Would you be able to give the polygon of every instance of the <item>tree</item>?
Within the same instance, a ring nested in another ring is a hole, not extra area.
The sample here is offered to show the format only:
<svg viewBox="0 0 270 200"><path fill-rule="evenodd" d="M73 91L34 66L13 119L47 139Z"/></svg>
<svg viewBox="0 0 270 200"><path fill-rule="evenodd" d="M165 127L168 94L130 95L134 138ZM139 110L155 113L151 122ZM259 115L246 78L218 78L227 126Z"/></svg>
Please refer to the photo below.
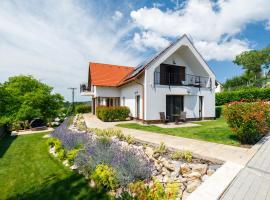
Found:
<svg viewBox="0 0 270 200"><path fill-rule="evenodd" d="M235 64L240 65L245 69L247 74L255 77L255 79L260 78L262 74L262 70L263 68L268 70L269 69L270 61L270 47L267 47L261 50L253 50L244 52L239 55L237 55L234 61Z"/></svg>
<svg viewBox="0 0 270 200"><path fill-rule="evenodd" d="M3 84L2 86L5 92L10 95L9 99L11 100L7 104L8 109L9 108L6 114L13 118L13 120L20 120L24 121L26 120L30 120L36 117L42 118L43 120L48 121L57 116L60 110L63 106L63 97L59 94L55 94L52 92L53 88L35 79L31 76L18 76L10 77L8 81Z"/></svg>

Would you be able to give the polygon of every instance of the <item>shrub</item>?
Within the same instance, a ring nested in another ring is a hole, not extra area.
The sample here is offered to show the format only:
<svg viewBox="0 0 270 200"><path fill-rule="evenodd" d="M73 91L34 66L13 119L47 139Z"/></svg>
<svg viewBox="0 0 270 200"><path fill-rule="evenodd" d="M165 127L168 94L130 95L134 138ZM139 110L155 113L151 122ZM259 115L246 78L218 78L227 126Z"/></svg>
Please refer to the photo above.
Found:
<svg viewBox="0 0 270 200"><path fill-rule="evenodd" d="M51 147L54 147L55 151L55 152L59 152L62 147L61 141L59 139L55 138L50 138L47 140L47 144Z"/></svg>
<svg viewBox="0 0 270 200"><path fill-rule="evenodd" d="M103 121L122 121L127 119L129 115L130 111L130 109L128 107L124 106L116 106L110 107L102 106L98 106L96 110L97 117Z"/></svg>
<svg viewBox="0 0 270 200"><path fill-rule="evenodd" d="M92 179L94 180L98 187L103 187L109 190L111 190L117 188L118 184L115 171L113 168L107 165L103 164L98 164L100 165L97 165L95 170L93 172L91 176Z"/></svg>
<svg viewBox="0 0 270 200"><path fill-rule="evenodd" d="M175 160L184 159L188 161L189 162L193 161L192 160L192 152L188 151L176 151L172 153L170 157L171 157L171 159Z"/></svg>
<svg viewBox="0 0 270 200"><path fill-rule="evenodd" d="M216 106L215 111L215 116L216 118L220 118L222 115L222 106Z"/></svg>
<svg viewBox="0 0 270 200"><path fill-rule="evenodd" d="M87 104L79 104L81 105L76 105L76 113L90 113L91 111L91 106Z"/></svg>
<svg viewBox="0 0 270 200"><path fill-rule="evenodd" d="M248 89L243 89L235 91L228 91L220 93L216 93L216 105L218 106L223 105L230 102L245 100L250 102L255 101L258 99L265 100L270 100L270 88L246 88Z"/></svg>
<svg viewBox="0 0 270 200"><path fill-rule="evenodd" d="M65 158L65 150L62 148L60 148L57 152L57 156L60 160L64 160Z"/></svg>
<svg viewBox="0 0 270 200"><path fill-rule="evenodd" d="M75 159L75 163L84 174L88 176L91 171L96 168L97 165L102 164L106 164L113 167L115 170L117 179L122 187L123 186L128 185L127 184L136 180L140 180L150 178L152 170L153 164L145 156L143 150L135 148L122 148L115 140L111 140L107 137L103 137L98 139L90 139L86 145L84 150L79 152Z"/></svg>
<svg viewBox="0 0 270 200"><path fill-rule="evenodd" d="M268 133L270 124L270 106L268 103L261 101L251 103L245 102L233 102L225 106L224 112L224 116L228 124L231 129L237 136L242 143L247 144L253 144L259 140L262 136Z"/></svg>
<svg viewBox="0 0 270 200"><path fill-rule="evenodd" d="M162 183L160 183L154 179L153 184L149 185L146 184L142 181L138 181L134 183L131 183L128 188L129 188L130 191L136 195L134 196L138 199L142 199L161 200L159 199L168 200L172 200L177 198L178 193L181 184L176 182L174 183L168 183L166 188L163 187Z"/></svg>
<svg viewBox="0 0 270 200"><path fill-rule="evenodd" d="M162 141L159 146L158 146L154 149L154 153L158 153L163 154L167 152L167 149L164 143Z"/></svg>
<svg viewBox="0 0 270 200"><path fill-rule="evenodd" d="M120 129L111 128L103 129L94 128L89 130L92 131L97 135L101 137L109 137L116 136L119 140L128 142L129 144L133 144L135 141L134 137L133 137L129 135L124 135Z"/></svg>
<svg viewBox="0 0 270 200"><path fill-rule="evenodd" d="M51 133L51 136L57 138L61 141L63 147L68 150L74 149L78 149L82 147L88 140L89 136L86 132L73 132L69 129L68 128L69 118L67 118L64 122Z"/></svg>
<svg viewBox="0 0 270 200"><path fill-rule="evenodd" d="M79 151L78 149L75 149L68 151L66 155L66 157L70 165L71 163L71 166L74 162L74 160L77 155Z"/></svg>

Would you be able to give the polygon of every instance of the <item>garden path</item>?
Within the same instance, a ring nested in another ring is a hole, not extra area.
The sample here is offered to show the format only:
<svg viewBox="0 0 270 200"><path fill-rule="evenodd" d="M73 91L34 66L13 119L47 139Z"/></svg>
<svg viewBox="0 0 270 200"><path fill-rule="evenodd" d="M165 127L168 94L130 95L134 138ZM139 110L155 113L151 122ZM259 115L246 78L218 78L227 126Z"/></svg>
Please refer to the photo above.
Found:
<svg viewBox="0 0 270 200"><path fill-rule="evenodd" d="M269 157L270 153L270 140L269 140L263 144L259 150L255 155L248 163L245 168L243 168L231 184L227 189L221 198L221 199L226 200L255 200L270 199L270 161Z"/></svg>
<svg viewBox="0 0 270 200"><path fill-rule="evenodd" d="M209 142L173 136L156 133L149 132L138 130L116 127L122 130L124 134L132 136L138 140L154 144L160 144L162 141L169 148L180 150L187 150L192 151L195 156L198 157L216 161L216 160L220 160L225 162L227 161L244 166L252 157L256 153L262 142L260 142L251 148L245 148L226 145ZM88 128L115 128L115 125L121 123L130 123L130 121L126 122L104 122L96 118L96 116L89 114L85 114L84 117L86 124Z"/></svg>

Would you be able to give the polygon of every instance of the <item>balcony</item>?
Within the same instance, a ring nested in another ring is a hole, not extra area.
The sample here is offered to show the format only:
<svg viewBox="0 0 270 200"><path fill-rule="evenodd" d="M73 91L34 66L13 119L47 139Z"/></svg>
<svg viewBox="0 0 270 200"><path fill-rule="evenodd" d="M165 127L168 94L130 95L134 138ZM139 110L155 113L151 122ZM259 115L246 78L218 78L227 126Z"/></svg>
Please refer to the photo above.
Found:
<svg viewBox="0 0 270 200"><path fill-rule="evenodd" d="M92 95L93 91L92 91L90 86L86 83L82 83L84 84L80 84L80 92L82 96L87 96Z"/></svg>
<svg viewBox="0 0 270 200"><path fill-rule="evenodd" d="M178 86L189 86L201 88L211 88L212 86L211 80L210 77L199 76L195 75L178 73L172 73L168 72L162 73L158 72L154 72L154 81L155 85L159 85Z"/></svg>

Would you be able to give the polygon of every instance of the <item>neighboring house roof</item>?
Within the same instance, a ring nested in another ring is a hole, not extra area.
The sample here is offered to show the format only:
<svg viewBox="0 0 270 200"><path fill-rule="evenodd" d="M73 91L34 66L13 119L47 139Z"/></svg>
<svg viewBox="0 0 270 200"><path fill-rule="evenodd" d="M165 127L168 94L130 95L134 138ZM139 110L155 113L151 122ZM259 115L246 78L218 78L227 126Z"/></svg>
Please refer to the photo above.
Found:
<svg viewBox="0 0 270 200"><path fill-rule="evenodd" d="M118 86L124 80L127 75L134 71L134 67L124 66L112 65L110 64L94 63L91 62L89 65L89 81L90 81L92 85L99 86Z"/></svg>

